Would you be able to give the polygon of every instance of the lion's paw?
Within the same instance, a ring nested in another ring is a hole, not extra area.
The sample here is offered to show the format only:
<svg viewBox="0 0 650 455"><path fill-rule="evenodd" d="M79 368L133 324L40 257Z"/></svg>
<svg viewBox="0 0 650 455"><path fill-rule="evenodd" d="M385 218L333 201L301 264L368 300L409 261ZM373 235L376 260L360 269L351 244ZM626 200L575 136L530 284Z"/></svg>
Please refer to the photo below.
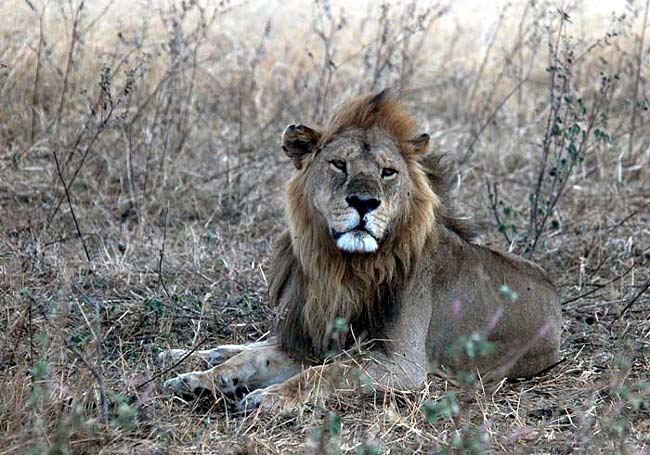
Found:
<svg viewBox="0 0 650 455"><path fill-rule="evenodd" d="M278 395L267 390L268 388L255 390L243 397L240 401L238 406L241 411L248 414L257 410L269 412L275 411L279 411L280 405L280 401Z"/></svg>
<svg viewBox="0 0 650 455"><path fill-rule="evenodd" d="M239 377L234 371L225 370L215 374L215 387L222 393L228 396L235 396L238 392L242 390L243 386L242 382Z"/></svg>
<svg viewBox="0 0 650 455"><path fill-rule="evenodd" d="M222 369L218 368L205 372L193 372L181 374L175 378L166 381L163 386L163 390L167 392L182 396L194 395L199 396L204 396L208 393L214 395L224 395L231 398L241 394L245 389L242 382L239 377L236 370L230 369Z"/></svg>
<svg viewBox="0 0 650 455"><path fill-rule="evenodd" d="M275 385L264 388L255 390L243 397L240 401L238 406L241 411L247 414L258 411L265 413L286 413L294 411L298 408L298 403L294 400L282 393L281 388Z"/></svg>
<svg viewBox="0 0 650 455"><path fill-rule="evenodd" d="M197 373L186 373L180 375L175 378L167 380L163 385L163 391L180 396L214 396L214 391Z"/></svg>

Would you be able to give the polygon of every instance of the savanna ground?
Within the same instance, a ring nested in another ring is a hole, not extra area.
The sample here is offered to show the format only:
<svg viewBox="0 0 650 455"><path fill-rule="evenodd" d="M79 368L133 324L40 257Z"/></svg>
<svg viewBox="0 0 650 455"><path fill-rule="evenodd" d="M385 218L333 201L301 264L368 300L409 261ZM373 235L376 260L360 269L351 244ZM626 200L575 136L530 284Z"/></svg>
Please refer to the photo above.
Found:
<svg viewBox="0 0 650 455"><path fill-rule="evenodd" d="M650 453L650 147L648 2L525 2L485 4L470 1L446 3L157 1L127 2L0 0L0 454L353 453ZM376 402L343 395L293 415L240 416L229 402L190 403L161 394L159 385L177 371L190 370L189 361L170 372L156 361L158 352L169 347L206 347L225 342L246 342L267 336L277 315L267 304L266 276L273 239L283 228L283 189L292 167L277 146L282 128L290 122L321 123L330 109L348 96L388 86L404 87L405 103L432 136L435 150L449 154L454 163L453 206L482 226L481 242L528 255L544 266L559 286L565 317L562 363L538 379L489 385L434 378L421 394L391 396Z"/></svg>

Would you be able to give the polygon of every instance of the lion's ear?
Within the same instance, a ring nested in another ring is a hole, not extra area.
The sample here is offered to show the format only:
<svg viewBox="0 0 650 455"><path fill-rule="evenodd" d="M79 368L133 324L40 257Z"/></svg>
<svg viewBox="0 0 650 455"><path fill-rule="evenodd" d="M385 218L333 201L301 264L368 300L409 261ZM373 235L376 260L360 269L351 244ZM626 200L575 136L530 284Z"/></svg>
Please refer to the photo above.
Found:
<svg viewBox="0 0 650 455"><path fill-rule="evenodd" d="M292 159L294 166L298 169L302 169L302 162L307 156L313 152L321 136L319 132L302 124L298 125L292 124L286 127L282 135L282 148L287 156Z"/></svg>
<svg viewBox="0 0 650 455"><path fill-rule="evenodd" d="M415 138L409 141L409 142L413 148L413 153L417 155L426 153L428 151L429 147L430 135L423 133Z"/></svg>

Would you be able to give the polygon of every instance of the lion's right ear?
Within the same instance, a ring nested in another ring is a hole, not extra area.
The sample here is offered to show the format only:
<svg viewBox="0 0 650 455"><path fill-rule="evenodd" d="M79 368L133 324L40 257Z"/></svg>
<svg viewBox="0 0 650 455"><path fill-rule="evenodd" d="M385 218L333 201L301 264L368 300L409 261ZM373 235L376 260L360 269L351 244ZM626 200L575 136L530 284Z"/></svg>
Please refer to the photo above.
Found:
<svg viewBox="0 0 650 455"><path fill-rule="evenodd" d="M321 136L320 132L301 124L299 125L292 124L286 127L282 135L282 148L287 156L292 159L294 165L297 169L301 169L303 160L313 152Z"/></svg>
<svg viewBox="0 0 650 455"><path fill-rule="evenodd" d="M424 133L409 141L411 145L415 154L420 155L425 154L429 150L430 136Z"/></svg>

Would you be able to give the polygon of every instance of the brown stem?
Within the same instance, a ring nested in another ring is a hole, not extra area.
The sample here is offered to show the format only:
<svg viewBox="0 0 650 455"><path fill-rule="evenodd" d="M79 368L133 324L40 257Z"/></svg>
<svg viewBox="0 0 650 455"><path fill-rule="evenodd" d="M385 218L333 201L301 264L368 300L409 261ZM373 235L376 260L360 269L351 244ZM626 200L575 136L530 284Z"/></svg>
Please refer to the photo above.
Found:
<svg viewBox="0 0 650 455"><path fill-rule="evenodd" d="M45 40L43 28L43 17L46 6L45 2L39 15L39 40L37 52L37 60L32 94L32 98L30 142L32 144L34 143L36 134L36 122L37 106L40 104L39 99L39 87L41 67L41 57L43 45Z"/></svg>
<svg viewBox="0 0 650 455"><path fill-rule="evenodd" d="M617 319L620 319L634 304L650 287L650 279L648 279L641 289L629 302L621 312Z"/></svg>
<svg viewBox="0 0 650 455"><path fill-rule="evenodd" d="M533 205L531 209L530 220L530 229L534 229L537 225L537 219L538 203L541 192L541 188L546 170L547 161L550 148L550 136L552 120L558 111L553 106L553 101L555 94L555 84L556 66L558 59L557 55L560 39L562 35L562 31L564 26L564 17L561 16L557 37L553 51L550 72L550 107L545 130L542 154L534 196Z"/></svg>
<svg viewBox="0 0 650 455"><path fill-rule="evenodd" d="M69 192L68 186L67 186L63 177L59 161L56 152L54 150L53 155L56 164L57 174L64 189L66 199L70 208L71 213L76 230L83 247L86 257L88 262L92 262L78 223L78 221L74 211L73 206Z"/></svg>
<svg viewBox="0 0 650 455"><path fill-rule="evenodd" d="M71 42L68 51L65 70L64 73L63 82L59 104L57 111L56 126L57 131L61 121L62 113L65 102L67 92L69 83L69 77L73 64L74 53L76 44L79 39L79 35L78 30L80 22L82 10L85 2L82 0L74 11L74 17L72 27Z"/></svg>
<svg viewBox="0 0 650 455"><path fill-rule="evenodd" d="M639 46L637 54L637 64L634 87L632 101L633 101L632 110L631 127L628 144L628 156L632 158L635 128L637 113L638 93L641 74L641 69L643 61L643 56L644 40L647 26L648 12L650 4L650 0L646 0L644 16L642 28L639 40Z"/></svg>
<svg viewBox="0 0 650 455"><path fill-rule="evenodd" d="M159 283L163 289L167 297L170 298L170 295L165 284L163 276L163 267L167 229L168 218L169 206L166 207L165 214L163 230L163 237L159 254L158 275L159 279Z"/></svg>
<svg viewBox="0 0 650 455"><path fill-rule="evenodd" d="M566 300L560 303L561 305L565 305L581 299L590 295L604 288L621 279L630 273L636 267L633 265L627 269L622 273L613 278L607 282L603 284L599 284L595 285L595 288L590 290L575 297ZM594 272L590 272L593 276Z"/></svg>
<svg viewBox="0 0 650 455"><path fill-rule="evenodd" d="M486 177L486 183L490 205L494 218L497 223L499 228L503 224L498 213L498 185L495 181L491 186L489 179ZM503 232L500 231L503 235L508 244L511 245L511 240L508 235L506 230L504 228Z"/></svg>

